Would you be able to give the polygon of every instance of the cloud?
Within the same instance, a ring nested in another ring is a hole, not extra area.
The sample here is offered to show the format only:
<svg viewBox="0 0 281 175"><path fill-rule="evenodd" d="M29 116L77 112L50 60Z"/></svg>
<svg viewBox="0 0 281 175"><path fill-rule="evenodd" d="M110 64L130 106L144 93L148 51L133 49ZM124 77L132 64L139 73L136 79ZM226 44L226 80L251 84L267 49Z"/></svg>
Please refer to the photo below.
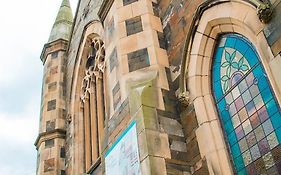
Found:
<svg viewBox="0 0 281 175"><path fill-rule="evenodd" d="M0 141L0 175L35 175L36 167L36 151L34 143L38 133L41 88L42 78L42 71L43 67L40 59L40 55L44 45L46 43L61 2L56 0L16 0L12 1L5 1L1 2L0 11L1 24L0 33L1 42L0 43L0 50L1 54L0 61ZM78 0L70 0L74 11Z"/></svg>

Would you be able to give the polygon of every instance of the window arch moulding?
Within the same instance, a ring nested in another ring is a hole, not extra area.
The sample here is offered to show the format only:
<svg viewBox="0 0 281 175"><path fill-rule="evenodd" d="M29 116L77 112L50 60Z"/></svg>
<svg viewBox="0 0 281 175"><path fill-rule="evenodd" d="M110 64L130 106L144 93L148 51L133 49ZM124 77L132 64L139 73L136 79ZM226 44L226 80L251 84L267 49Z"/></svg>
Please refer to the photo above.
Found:
<svg viewBox="0 0 281 175"><path fill-rule="evenodd" d="M218 36L225 33L238 33L249 39L257 48L257 52L260 57L266 73L278 100L280 105L280 87L277 86L274 80L274 76L271 72L268 63L268 61L274 57L262 32L264 24L260 22L256 14L256 9L244 2L237 1L233 1L216 5L208 9L203 13L201 18L197 25L197 29L193 35L192 45L188 47L190 52L186 54L191 56L185 59L186 63L182 65L182 77L186 91L181 87L182 92L187 92L189 103L193 103L195 110L199 127L196 131L201 157L205 157L209 168L216 174L232 174L233 171L228 152L227 146L224 140L224 135L222 131L211 89L211 71L212 59ZM217 13L218 9L224 12Z"/></svg>
<svg viewBox="0 0 281 175"><path fill-rule="evenodd" d="M228 1L230 0L222 1L206 1L207 5L206 7L198 7L197 11L191 25L195 30L191 29L187 35L184 48L180 81L180 92L178 97L180 101L182 101L185 106L188 104L189 99L189 92L186 91L186 82L185 78L187 74L189 58L191 53L191 50L195 50L200 48L193 49L194 45L189 44L205 38L195 38L196 33L200 33L211 38L215 39L217 34L218 33L226 31L227 32L234 32L241 33L245 36L254 41L260 41L259 43L261 50L267 53L260 55L267 55L266 59L273 59L274 57L270 48L267 44L266 40L262 32L265 24L260 21L257 15L257 7L246 1ZM206 42L204 41L201 45L195 44L202 49L206 48L205 46ZM210 55L204 55L209 57ZM216 12L220 11L220 13ZM257 44L256 42L253 44Z"/></svg>

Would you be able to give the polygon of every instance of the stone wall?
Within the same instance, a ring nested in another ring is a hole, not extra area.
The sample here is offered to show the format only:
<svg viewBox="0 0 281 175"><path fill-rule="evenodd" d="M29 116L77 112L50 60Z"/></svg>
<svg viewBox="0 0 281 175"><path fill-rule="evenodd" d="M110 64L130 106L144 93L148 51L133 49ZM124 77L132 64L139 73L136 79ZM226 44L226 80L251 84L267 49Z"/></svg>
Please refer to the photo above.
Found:
<svg viewBox="0 0 281 175"><path fill-rule="evenodd" d="M105 20L104 26L106 34L104 42L109 43L107 40L116 29L121 33L114 42L114 46L110 46L107 50L106 56L110 62L108 66L113 73L121 75L109 77L108 80L113 80L108 85L112 101L107 103L113 106L107 114L111 117L108 120L104 144L105 150L113 142L132 119L138 120L138 127L140 156L143 172L150 173L160 174L164 172L168 174L209 174L208 166L205 159L201 157L195 130L199 128L196 113L192 104L188 107L180 110L178 101L176 97L179 87L179 77L181 69L182 56L184 52L184 41L189 30L194 13L203 0L159 0L158 3L153 2L153 12L148 12L150 16L159 16L161 20L164 35L159 34L160 29L157 34L159 43L152 41L158 47L166 49L168 57L169 65L163 64L161 68L156 66L152 67L138 55L149 55L146 50L140 50L143 43L138 44L136 41L142 38L133 37L131 33L126 33L127 18L133 17L135 12L130 12L123 10L120 4L116 5L118 10ZM68 103L71 101L71 92L75 87L71 87L74 69L78 55L79 49L84 38L83 33L87 24L91 21L99 19L97 15L103 0L88 0L86 1L80 1L80 5L76 15L75 24L73 31L68 53L66 84L68 88L66 92ZM269 64L273 74L278 75L281 62L281 58L280 54L281 48L281 0L272 1L274 9L273 19L264 27L263 32L273 55ZM155 73L159 68L162 77L158 78L148 87L145 85L147 78ZM138 96L135 91L137 88L143 88L147 91ZM276 85L281 89L281 76L276 76ZM149 23L151 19L140 13L145 21ZM138 69L144 69L146 71L139 71L131 73ZM141 53L136 53L135 45ZM162 144L161 150L155 149ZM168 88L165 83L166 78L168 82ZM145 78L136 79L141 75ZM137 57L137 59L128 59L131 57ZM111 16L119 16L120 18L114 18ZM118 24L114 26L114 19ZM117 66L120 71L114 70ZM134 81L136 82L130 84L129 81ZM121 16L125 20L120 20Z"/></svg>
<svg viewBox="0 0 281 175"><path fill-rule="evenodd" d="M75 16L73 29L69 47L68 50L67 68L66 79L66 86L69 87L66 92L67 96L68 102L70 102L70 95L72 88L71 89L72 83L72 79L73 75L74 67L76 63L80 46L83 40L84 39L83 34L85 28L88 23L95 20L99 20L97 13L99 11L102 1L103 0L79 0L79 4L77 12Z"/></svg>

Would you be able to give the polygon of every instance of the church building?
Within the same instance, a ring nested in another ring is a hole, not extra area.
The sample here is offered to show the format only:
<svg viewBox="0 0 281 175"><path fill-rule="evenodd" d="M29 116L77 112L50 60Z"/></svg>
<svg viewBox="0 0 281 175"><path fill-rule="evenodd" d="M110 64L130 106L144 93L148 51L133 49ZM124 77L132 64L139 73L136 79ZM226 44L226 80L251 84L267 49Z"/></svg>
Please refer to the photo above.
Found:
<svg viewBox="0 0 281 175"><path fill-rule="evenodd" d="M79 0L75 15L72 15L69 0L62 1L48 41L44 46L40 57L44 66L39 131L35 144L37 151L37 175L255 175L281 175L281 0Z"/></svg>

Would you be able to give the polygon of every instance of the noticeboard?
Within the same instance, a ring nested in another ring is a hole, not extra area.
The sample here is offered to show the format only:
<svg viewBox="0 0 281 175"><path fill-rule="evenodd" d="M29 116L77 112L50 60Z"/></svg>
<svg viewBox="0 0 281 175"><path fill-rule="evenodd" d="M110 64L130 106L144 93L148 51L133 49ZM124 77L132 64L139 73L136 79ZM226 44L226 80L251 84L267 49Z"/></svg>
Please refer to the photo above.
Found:
<svg viewBox="0 0 281 175"><path fill-rule="evenodd" d="M138 147L137 134L136 125L136 121L133 121L120 136L114 143L106 153L105 156L105 161L106 175L141 175L140 164Z"/></svg>

